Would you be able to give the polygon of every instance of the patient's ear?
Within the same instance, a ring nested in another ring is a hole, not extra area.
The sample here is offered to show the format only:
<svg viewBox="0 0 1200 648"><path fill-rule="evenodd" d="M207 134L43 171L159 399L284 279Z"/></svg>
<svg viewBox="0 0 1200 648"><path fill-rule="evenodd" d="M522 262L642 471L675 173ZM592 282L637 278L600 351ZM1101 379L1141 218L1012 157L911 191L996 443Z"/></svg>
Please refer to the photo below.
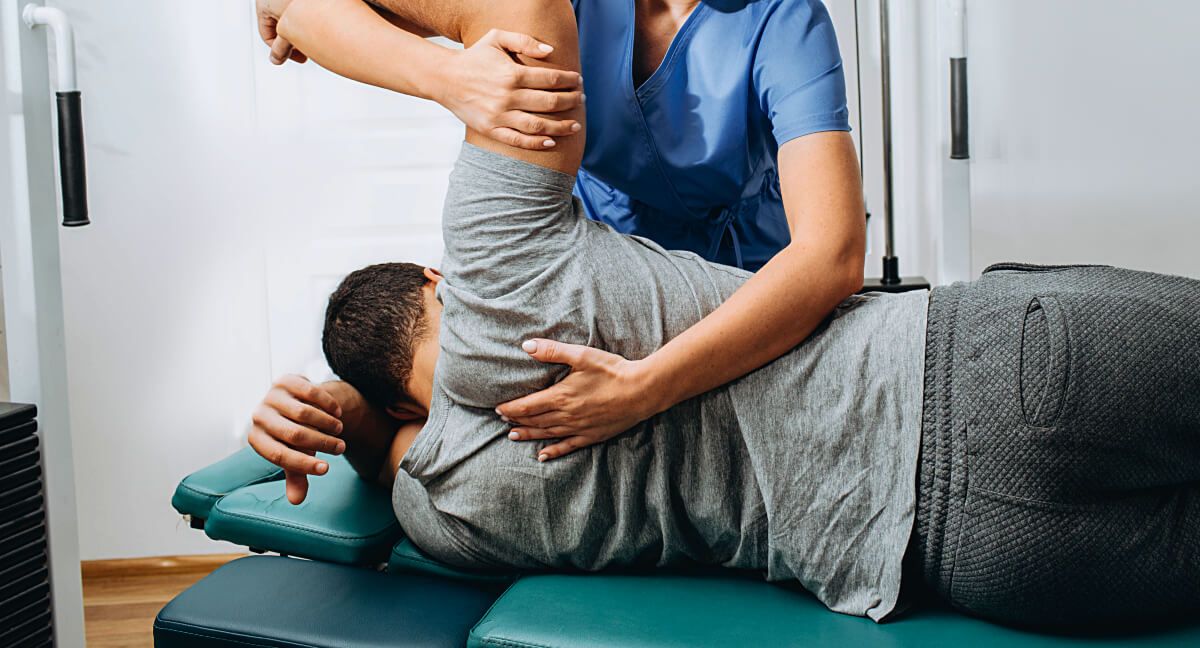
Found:
<svg viewBox="0 0 1200 648"><path fill-rule="evenodd" d="M400 421L413 421L426 418L428 414L420 406L410 402L398 400L387 406L386 410L389 415Z"/></svg>
<svg viewBox="0 0 1200 648"><path fill-rule="evenodd" d="M441 273L437 270L433 268L427 267L423 271L424 276L429 280L435 283L439 282L443 277Z"/></svg>

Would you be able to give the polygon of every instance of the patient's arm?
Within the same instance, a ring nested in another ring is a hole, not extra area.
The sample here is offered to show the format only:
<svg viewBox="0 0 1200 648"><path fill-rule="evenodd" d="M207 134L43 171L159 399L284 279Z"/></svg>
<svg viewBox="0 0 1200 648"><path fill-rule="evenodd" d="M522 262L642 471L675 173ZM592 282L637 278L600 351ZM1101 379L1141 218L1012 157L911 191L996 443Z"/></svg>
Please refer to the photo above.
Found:
<svg viewBox="0 0 1200 648"><path fill-rule="evenodd" d="M300 376L288 375L277 380L253 415L249 443L263 457L285 470L287 498L295 505L304 500L308 490L307 475L323 475L329 466L312 455L317 451L333 454L344 454L351 465L365 480L379 482L400 423L383 411L368 404L361 394L347 383L336 381L315 385Z"/></svg>
<svg viewBox="0 0 1200 648"><path fill-rule="evenodd" d="M383 16L360 0L293 0L277 23L277 33L323 67L348 78L441 103L472 128L505 143L539 150L557 146L549 136L569 135L582 128L570 113L558 113L579 107L582 101L574 29L574 14L567 0L517 0L500 4L478 0L425 0L389 1L386 6L394 15ZM570 42L557 38L565 50L548 53L539 48L540 32L556 38L556 31L543 26L569 19ZM465 44L466 50L452 50L427 41L417 34L439 34ZM523 9L527 5L563 5L545 13ZM582 151L582 138L568 137L560 141ZM513 14L534 15L543 25L527 20L513 20ZM557 64L548 66L529 65L542 57ZM523 66L514 66L508 52L515 52ZM534 88L564 90L560 92L543 92ZM574 65L562 64L573 59Z"/></svg>
<svg viewBox="0 0 1200 648"><path fill-rule="evenodd" d="M341 438L345 443L344 457L364 480L381 483L389 487L392 480L380 481L381 469L386 467L386 460L401 423L382 409L369 404L355 388L341 380L321 384L324 388L330 391L338 401L343 413L342 417L343 427Z"/></svg>
<svg viewBox="0 0 1200 648"><path fill-rule="evenodd" d="M424 426L425 419L404 422L394 436L386 453L386 457L381 466L376 477L377 481L383 485L391 487L398 471L399 464L413 441Z"/></svg>

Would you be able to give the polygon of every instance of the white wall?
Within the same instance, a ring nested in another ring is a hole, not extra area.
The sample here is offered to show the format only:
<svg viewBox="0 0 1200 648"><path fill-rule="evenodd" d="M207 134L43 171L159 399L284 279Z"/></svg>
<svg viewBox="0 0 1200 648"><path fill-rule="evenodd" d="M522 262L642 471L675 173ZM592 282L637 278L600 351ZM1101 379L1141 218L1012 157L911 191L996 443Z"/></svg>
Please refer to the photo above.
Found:
<svg viewBox="0 0 1200 648"><path fill-rule="evenodd" d="M946 13L944 0L891 1L892 17L897 242L905 274L920 271L936 283L973 277L990 263L1009 259L1045 263L1096 262L1200 277L1200 258L1193 249L1200 236L1200 166L1194 154L1200 144L1200 123L1195 118L1200 92L1194 67L1200 56L1200 43L1192 35L1200 25L1200 4L1189 0L1004 0L967 0L967 41L970 79L971 161L962 168L949 161L949 74L945 42L939 33ZM964 272L949 276L939 265L939 255L956 242L943 240L944 224L963 221L971 240ZM877 119L878 106L864 93L864 120ZM878 0L858 0L861 14L877 11ZM969 183L970 195L959 202L955 194ZM863 68L867 71L875 55L864 52Z"/></svg>
<svg viewBox="0 0 1200 648"><path fill-rule="evenodd" d="M1200 277L1200 163L1195 155L1200 145L1200 78L1195 67L1200 60L1200 4L1192 0L1051 0L1007 0L1001 3L973 1L968 11L974 158L972 162L972 265L977 269L1015 256L1037 262L1095 262Z"/></svg>
<svg viewBox="0 0 1200 648"><path fill-rule="evenodd" d="M310 292L290 292L289 267L319 267L334 275L371 260L358 247L340 253L337 269L320 265L327 258L310 244L326 226L356 227L360 239L374 239L369 226L402 209L413 213L407 222L437 222L441 186L427 187L430 169L444 169L461 133L445 126L449 119L412 100L333 79L314 65L273 68L256 36L251 2L56 1L74 20L86 135L91 226L60 232L82 559L235 551L188 528L168 504L179 478L242 447L251 411L277 372L309 370L314 360L320 303ZM364 175L379 178L369 199L338 198ZM387 187L406 183L414 186L408 195ZM307 340L300 346L277 343L282 338Z"/></svg>
<svg viewBox="0 0 1200 648"><path fill-rule="evenodd" d="M893 0L890 4L891 41L894 243L903 277L920 275L933 282L939 278L941 175L935 171L942 150L938 138L939 105L935 88L938 72L937 8L934 0ZM857 7L858 37L857 78L847 77L848 84L861 83L861 119L852 123L861 142L864 189L871 218L868 225L867 277L880 277L885 248L880 25L879 0L839 0L828 2L835 19L852 20ZM846 7L841 11L833 11L835 5ZM842 42L844 56L850 47Z"/></svg>

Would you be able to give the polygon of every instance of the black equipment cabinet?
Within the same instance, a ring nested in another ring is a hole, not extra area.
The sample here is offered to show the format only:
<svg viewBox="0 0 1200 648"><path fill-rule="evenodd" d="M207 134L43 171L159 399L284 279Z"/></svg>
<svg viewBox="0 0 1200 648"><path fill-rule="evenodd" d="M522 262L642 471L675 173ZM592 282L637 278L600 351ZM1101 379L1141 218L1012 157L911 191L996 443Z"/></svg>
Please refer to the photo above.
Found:
<svg viewBox="0 0 1200 648"><path fill-rule="evenodd" d="M0 647L52 646L51 605L45 510L39 443L36 420L36 408L31 405L0 403Z"/></svg>

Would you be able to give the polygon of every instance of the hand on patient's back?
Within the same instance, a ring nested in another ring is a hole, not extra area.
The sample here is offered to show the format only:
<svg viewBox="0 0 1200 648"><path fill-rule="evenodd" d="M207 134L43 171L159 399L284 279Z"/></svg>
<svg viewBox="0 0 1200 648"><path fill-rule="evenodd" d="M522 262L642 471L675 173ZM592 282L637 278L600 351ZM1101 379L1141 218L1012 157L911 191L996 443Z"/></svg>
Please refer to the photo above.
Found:
<svg viewBox="0 0 1200 648"><path fill-rule="evenodd" d="M276 381L252 416L253 426L249 434L249 442L256 452L285 471L287 497L292 504L299 504L307 496L307 475L321 475L328 471L328 465L314 456L317 451L332 454L341 454L345 448L345 443L337 437L342 431L341 408L337 400L325 389L300 376L286 375Z"/></svg>
<svg viewBox="0 0 1200 648"><path fill-rule="evenodd" d="M653 415L654 407L646 397L645 379L639 372L639 363L599 349L541 339L526 341L522 346L535 360L548 363L566 364L572 367L571 373L560 382L544 390L500 405L496 411L514 426L508 438L515 440L562 439L540 450L538 458L542 461L557 458L583 447L608 440Z"/></svg>
<svg viewBox="0 0 1200 648"><path fill-rule="evenodd" d="M582 78L577 72L528 66L515 62L511 53L539 59L546 57L553 49L526 35L493 29L470 47L457 52L453 65L444 70L444 81L434 99L448 109L473 130L507 145L539 151L554 146L553 137L570 136L583 128L576 120L551 119L545 115L575 108L583 103Z"/></svg>

